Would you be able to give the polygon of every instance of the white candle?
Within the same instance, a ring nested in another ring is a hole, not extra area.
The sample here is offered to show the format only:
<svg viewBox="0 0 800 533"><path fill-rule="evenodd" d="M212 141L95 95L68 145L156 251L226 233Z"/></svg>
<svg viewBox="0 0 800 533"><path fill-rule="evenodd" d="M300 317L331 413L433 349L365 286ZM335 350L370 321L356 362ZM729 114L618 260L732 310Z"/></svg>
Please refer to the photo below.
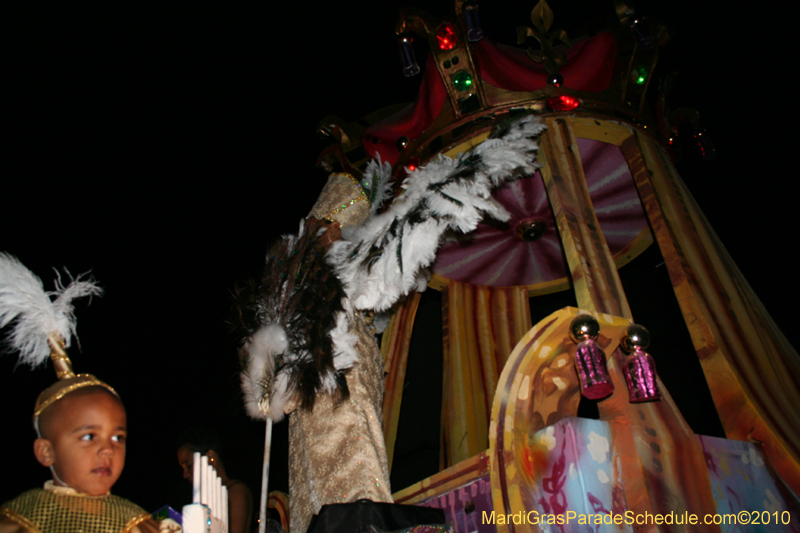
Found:
<svg viewBox="0 0 800 533"><path fill-rule="evenodd" d="M221 505L222 517L222 521L225 526L225 530L228 531L228 494L227 487L223 485L222 488L222 501Z"/></svg>
<svg viewBox="0 0 800 533"><path fill-rule="evenodd" d="M215 472L213 467L209 466L209 505L211 512L211 516L216 518L216 479Z"/></svg>
<svg viewBox="0 0 800 533"><path fill-rule="evenodd" d="M221 479L219 476L215 476L214 493L214 515L217 519L221 519L220 503L221 501Z"/></svg>
<svg viewBox="0 0 800 533"><path fill-rule="evenodd" d="M208 505L209 501L209 481L208 472L209 468L208 461L208 457L204 454L201 458L201 471L200 494L201 492L200 503Z"/></svg>
<svg viewBox="0 0 800 533"><path fill-rule="evenodd" d="M200 503L200 490L201 476L200 472L201 464L201 455L198 451L193 454L192 475L192 504Z"/></svg>
<svg viewBox="0 0 800 533"><path fill-rule="evenodd" d="M208 474L208 489L209 499L208 504L211 509L213 517L214 510L214 506L215 478L215 472L212 466L209 465L207 468Z"/></svg>
<svg viewBox="0 0 800 533"><path fill-rule="evenodd" d="M223 518L223 496L222 491L223 487L221 477L218 477L218 517L221 521Z"/></svg>

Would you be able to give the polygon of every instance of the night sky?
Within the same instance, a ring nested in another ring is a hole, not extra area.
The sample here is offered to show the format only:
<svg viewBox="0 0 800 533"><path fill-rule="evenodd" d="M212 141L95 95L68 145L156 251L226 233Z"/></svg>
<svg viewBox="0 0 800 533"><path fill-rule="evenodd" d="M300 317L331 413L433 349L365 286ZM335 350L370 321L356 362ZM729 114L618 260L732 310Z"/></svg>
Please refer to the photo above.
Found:
<svg viewBox="0 0 800 533"><path fill-rule="evenodd" d="M206 4L142 3L47 7L24 2L5 20L0 207L0 249L15 255L52 289L53 267L66 267L74 274L91 271L107 293L101 298L77 303L79 345L70 350L76 371L93 373L116 387L128 408L129 438L127 468L113 491L151 510L168 503L178 509L190 496L175 457L174 434L186 424L215 425L223 435L229 475L245 480L258 492L264 424L247 420L239 396L236 345L224 322L230 315L230 292L236 281L258 274L268 244L281 234L295 231L327 177L314 163L325 142L314 134L317 122L330 113L352 121L387 105L414 100L421 77L404 79L397 58L393 28L400 8L411 4L441 18L447 14L449 3L359 2ZM720 152L716 160L705 164L686 139L678 168L718 234L773 317L796 346L794 302L799 293L793 250L796 244L795 176L789 126L798 119L789 73L795 70L791 27L779 17L761 22L748 11L724 12L722 2L660 1L638 5L640 12L658 18L673 30L673 42L663 50L657 75L680 71L672 106L696 108ZM37 394L55 379L51 369L16 368L14 355L0 357L0 404L3 418L0 502L41 484L49 475L33 458L30 414ZM530 3L504 0L481 3L482 26L491 40L514 45L516 26L529 24ZM569 30L614 14L611 3L551 1L557 24ZM273 455L274 487L286 490L286 447L278 442ZM285 439L286 423L276 426L276 440ZM664 380L672 392L682 387Z"/></svg>

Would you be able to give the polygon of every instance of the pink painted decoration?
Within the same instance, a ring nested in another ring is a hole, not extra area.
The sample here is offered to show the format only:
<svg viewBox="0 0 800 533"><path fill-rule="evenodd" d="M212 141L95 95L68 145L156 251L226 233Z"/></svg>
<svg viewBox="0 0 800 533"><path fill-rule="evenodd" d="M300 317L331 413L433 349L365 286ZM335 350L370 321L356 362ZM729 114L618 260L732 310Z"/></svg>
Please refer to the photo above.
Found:
<svg viewBox="0 0 800 533"><path fill-rule="evenodd" d="M567 280L569 273L559 235L541 175L538 171L533 175L528 176L497 189L492 193L493 199L505 208L511 216L506 225L490 221L480 224L476 230L454 242L445 243L439 250L433 271L444 278L477 285L490 286L523 286L543 288L560 280ZM597 218L612 255L616 258L626 253L648 229L647 220L626 160L617 146L603 142L586 139L577 139L587 183ZM525 232L532 222L538 224L538 231Z"/></svg>

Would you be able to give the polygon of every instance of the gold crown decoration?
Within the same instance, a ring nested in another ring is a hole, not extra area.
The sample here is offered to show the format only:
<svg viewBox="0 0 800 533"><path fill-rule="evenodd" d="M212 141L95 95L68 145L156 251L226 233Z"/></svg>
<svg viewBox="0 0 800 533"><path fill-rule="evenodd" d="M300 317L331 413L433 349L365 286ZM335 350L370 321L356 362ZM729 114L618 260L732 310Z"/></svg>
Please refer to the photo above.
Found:
<svg viewBox="0 0 800 533"><path fill-rule="evenodd" d="M317 132L337 142L320 155L319 164L327 170L363 171L369 158L379 156L393 165L395 182L405 177L404 167L414 167L479 135L486 133L509 115L523 112L556 113L620 120L646 130L666 144L677 131L674 121L684 115L673 113L673 117L656 118L647 110L646 97L661 47L670 39L667 29L638 16L630 5L619 0L615 2L618 24L592 37L572 41L564 30L553 28L555 16L546 0L540 0L531 13L532 26L517 27L518 44L522 44L532 36L540 45L522 50L490 42L483 36L476 2L456 0L453 20L438 20L419 9L407 8L402 11L396 29L404 73L409 76L422 72L416 62L413 43L415 34L427 40L430 52L417 101L410 105L390 106L350 124L335 116L324 117ZM482 140L462 146L464 151Z"/></svg>

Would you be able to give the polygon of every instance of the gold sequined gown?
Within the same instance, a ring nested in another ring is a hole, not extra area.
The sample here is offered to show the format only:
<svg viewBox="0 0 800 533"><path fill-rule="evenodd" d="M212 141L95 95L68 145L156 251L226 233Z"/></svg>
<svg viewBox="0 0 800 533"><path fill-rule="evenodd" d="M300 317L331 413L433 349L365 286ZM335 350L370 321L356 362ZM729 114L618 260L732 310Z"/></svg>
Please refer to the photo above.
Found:
<svg viewBox="0 0 800 533"><path fill-rule="evenodd" d="M318 395L312 412L297 408L289 416L289 443L290 533L305 533L311 519L324 504L353 502L363 498L379 502L392 502L386 453L382 425L382 407L384 392L384 371L382 357L374 337L361 314L355 314L350 321L350 332L358 336L357 348L359 360L346 376L351 398L336 407L330 396ZM369 205L354 179L346 174L333 174L309 216L339 223L343 226L360 223L368 215Z"/></svg>
<svg viewBox="0 0 800 533"><path fill-rule="evenodd" d="M67 487L57 487L49 480L42 489L33 489L0 506L0 533L74 533L78 531L85 533L157 533L159 529L157 524L145 510L126 499L111 495L101 496L87 496Z"/></svg>

